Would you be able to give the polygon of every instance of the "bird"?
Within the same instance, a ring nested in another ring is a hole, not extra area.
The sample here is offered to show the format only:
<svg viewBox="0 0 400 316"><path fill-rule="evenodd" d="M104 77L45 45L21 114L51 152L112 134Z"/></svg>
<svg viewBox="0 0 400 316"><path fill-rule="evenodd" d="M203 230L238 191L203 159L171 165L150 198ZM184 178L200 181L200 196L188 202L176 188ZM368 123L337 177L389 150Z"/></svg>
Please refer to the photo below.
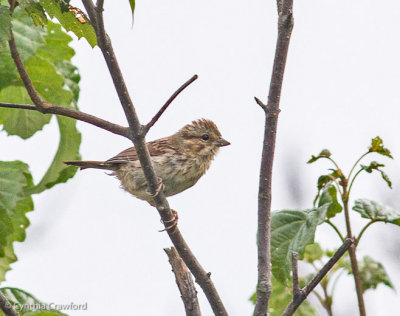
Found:
<svg viewBox="0 0 400 316"><path fill-rule="evenodd" d="M172 196L181 192L195 185L199 179L203 176L210 167L211 163L221 147L231 145L228 141L223 138L215 123L210 120L202 118L194 121L186 125L173 135L146 143L148 149L154 170L162 186L163 191L166 197ZM146 180L138 158L137 152L134 147L130 147L111 158L105 161L64 161L65 164L78 167L81 169L103 169L111 171L110 175L114 176L119 179L122 188L137 198L146 201L155 207L154 196L148 192Z"/></svg>

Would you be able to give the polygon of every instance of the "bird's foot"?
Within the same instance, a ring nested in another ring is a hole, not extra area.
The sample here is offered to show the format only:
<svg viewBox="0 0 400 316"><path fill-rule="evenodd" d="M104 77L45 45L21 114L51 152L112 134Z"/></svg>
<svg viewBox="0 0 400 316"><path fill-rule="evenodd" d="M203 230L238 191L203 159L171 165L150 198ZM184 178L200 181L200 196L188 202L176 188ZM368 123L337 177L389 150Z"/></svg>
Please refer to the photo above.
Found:
<svg viewBox="0 0 400 316"><path fill-rule="evenodd" d="M147 194L154 198L155 197L163 190L164 190L165 186L162 181L162 178L158 177L157 178L157 182L158 186L155 193L154 194L150 193L148 189L146 191Z"/></svg>
<svg viewBox="0 0 400 316"><path fill-rule="evenodd" d="M172 218L170 220L166 221L163 221L161 218L161 223L165 224L163 225L169 225L164 228L165 229L158 231L161 232L165 231L169 231L172 233L174 232L177 226L178 222L178 214L175 210L171 209L172 214Z"/></svg>

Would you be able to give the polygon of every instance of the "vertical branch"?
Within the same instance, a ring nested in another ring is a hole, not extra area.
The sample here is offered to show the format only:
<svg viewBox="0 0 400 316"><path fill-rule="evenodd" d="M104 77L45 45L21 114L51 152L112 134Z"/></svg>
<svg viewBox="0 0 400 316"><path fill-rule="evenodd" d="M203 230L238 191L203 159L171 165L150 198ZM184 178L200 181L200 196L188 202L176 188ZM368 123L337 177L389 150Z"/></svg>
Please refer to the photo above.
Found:
<svg viewBox="0 0 400 316"><path fill-rule="evenodd" d="M175 276L176 280L184 305L187 316L201 316L200 308L197 297L197 292L193 283L192 276L187 267L179 255L174 247L168 248L163 249L169 257L169 261L172 267L172 270Z"/></svg>
<svg viewBox="0 0 400 316"><path fill-rule="evenodd" d="M260 177L258 199L258 236L257 240L258 252L258 271L257 298L254 315L259 316L263 316L267 315L269 299L271 294L271 276L270 221L271 203L272 171L275 146L278 115L280 111L279 105L284 73L290 38L293 26L293 18L292 14L293 0L279 0L277 4L281 4L281 11L279 12L278 29L278 36L272 74L269 91L268 102L267 106L256 98L256 102L262 107L266 114L264 138L260 173Z"/></svg>
<svg viewBox="0 0 400 316"><path fill-rule="evenodd" d="M362 286L360 274L359 272L355 248L356 250L356 245L352 244L348 250L350 258L351 266L353 274L356 290L359 308L360 316L366 316L365 304L364 303ZM347 238L352 238L352 232L349 213L348 201L349 197L347 189L347 181L342 181L341 183L343 188L343 192L342 199L344 206L344 211L347 233Z"/></svg>

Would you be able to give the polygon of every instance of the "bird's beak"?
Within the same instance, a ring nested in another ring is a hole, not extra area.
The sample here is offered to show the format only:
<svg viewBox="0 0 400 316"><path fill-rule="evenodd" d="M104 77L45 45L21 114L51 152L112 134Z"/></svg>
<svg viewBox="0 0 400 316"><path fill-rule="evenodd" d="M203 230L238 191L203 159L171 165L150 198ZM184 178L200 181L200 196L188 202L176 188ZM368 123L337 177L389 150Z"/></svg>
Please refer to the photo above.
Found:
<svg viewBox="0 0 400 316"><path fill-rule="evenodd" d="M220 138L216 140L216 143L218 147L221 147L231 145L229 144L231 143L226 140L222 138Z"/></svg>

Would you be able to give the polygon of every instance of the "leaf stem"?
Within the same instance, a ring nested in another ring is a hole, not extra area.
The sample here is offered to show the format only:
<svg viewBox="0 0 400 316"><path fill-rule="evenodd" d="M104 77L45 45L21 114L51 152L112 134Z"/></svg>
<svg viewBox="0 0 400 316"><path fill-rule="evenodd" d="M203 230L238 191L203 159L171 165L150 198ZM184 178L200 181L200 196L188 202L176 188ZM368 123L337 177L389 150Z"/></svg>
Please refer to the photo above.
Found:
<svg viewBox="0 0 400 316"><path fill-rule="evenodd" d="M325 157L332 162L338 170L341 170L336 162L330 157Z"/></svg>
<svg viewBox="0 0 400 316"><path fill-rule="evenodd" d="M379 222L379 220L371 220L368 224L364 226L362 230L360 232L356 240L355 246L357 247L358 244L362 236L367 228L372 224L376 222Z"/></svg>
<svg viewBox="0 0 400 316"><path fill-rule="evenodd" d="M356 178L364 169L361 168L361 169L357 171L357 172L351 180L347 194L347 198L346 196L347 201L349 200L349 196L350 196L351 189Z"/></svg>
<svg viewBox="0 0 400 316"><path fill-rule="evenodd" d="M348 179L352 178L351 177L351 175L354 170L358 164L364 157L370 153L369 151L365 153L361 156L360 157L354 164L351 169L347 178Z"/></svg>
<svg viewBox="0 0 400 316"><path fill-rule="evenodd" d="M328 219L324 221L326 222L325 223L329 224L335 231L338 235L342 242L344 242L344 238L343 236L337 227Z"/></svg>

